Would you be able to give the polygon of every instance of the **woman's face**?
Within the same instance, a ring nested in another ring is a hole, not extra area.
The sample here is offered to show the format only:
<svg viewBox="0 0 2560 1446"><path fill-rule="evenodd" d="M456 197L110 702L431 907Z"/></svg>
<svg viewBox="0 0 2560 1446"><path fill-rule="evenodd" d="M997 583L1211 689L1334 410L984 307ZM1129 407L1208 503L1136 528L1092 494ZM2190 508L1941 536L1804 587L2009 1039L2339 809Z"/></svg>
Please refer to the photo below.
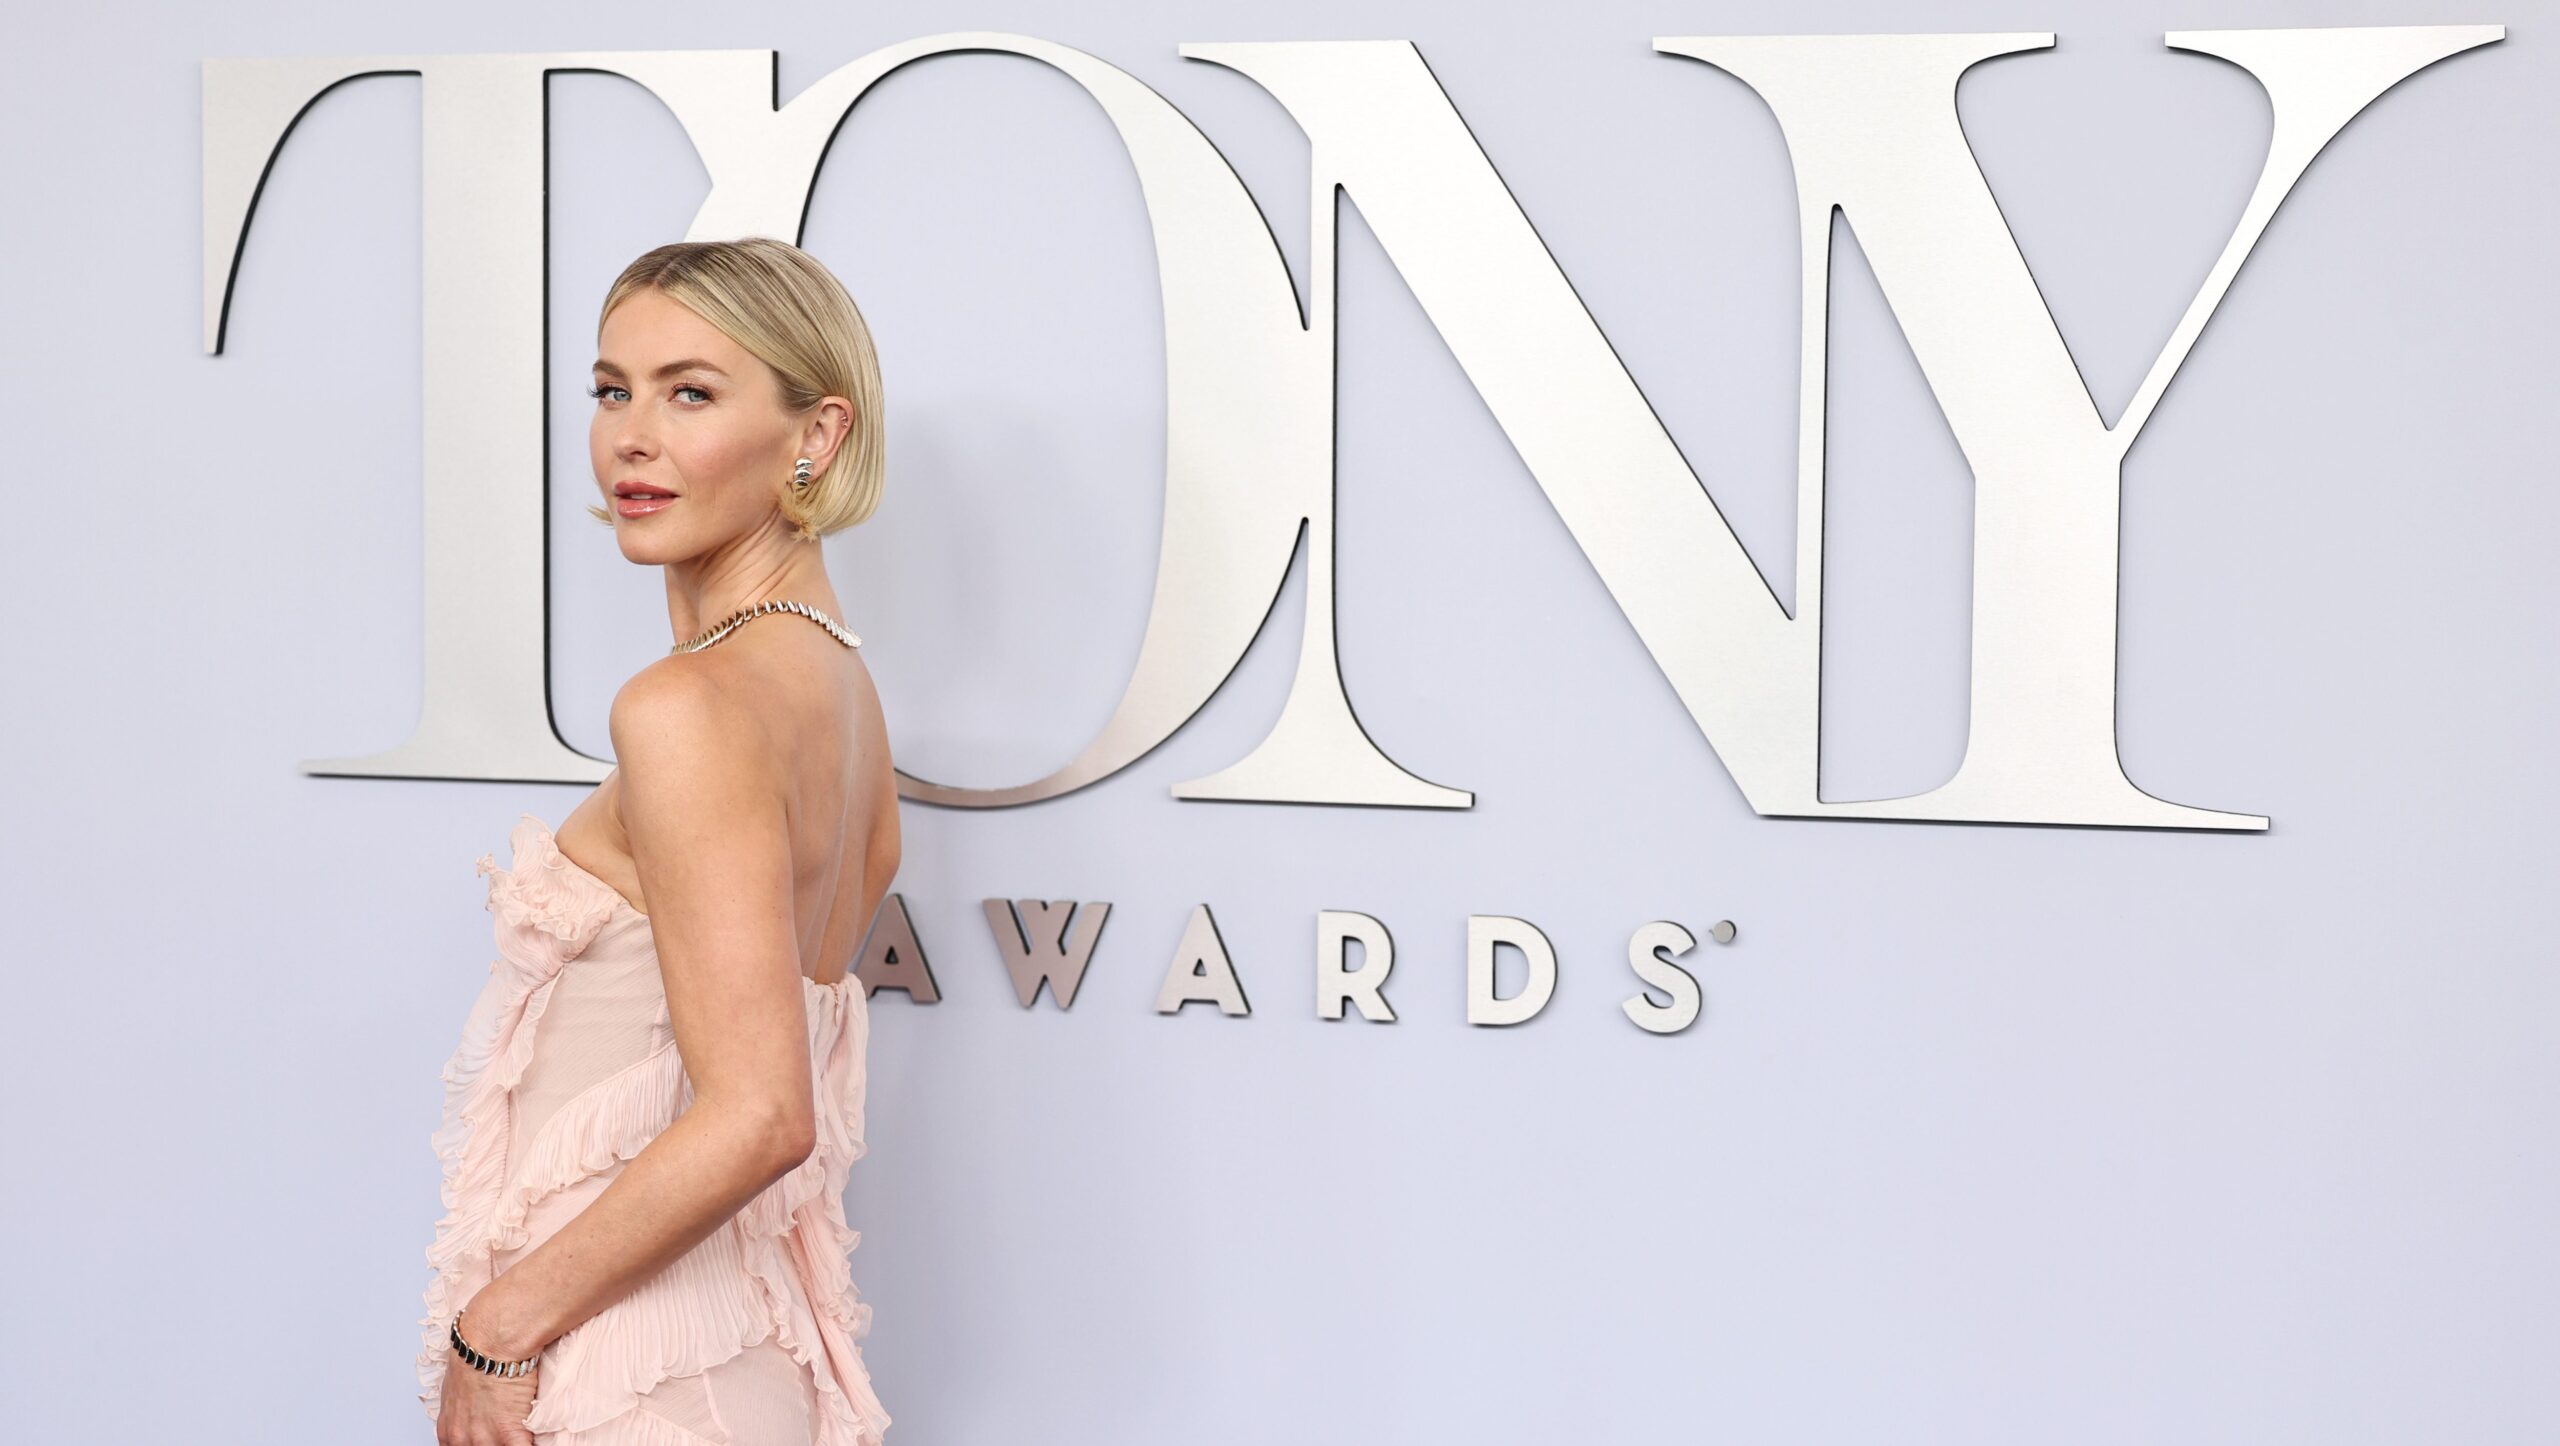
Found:
<svg viewBox="0 0 2560 1446"><path fill-rule="evenodd" d="M824 468L825 456L801 450L810 424L785 412L776 375L689 308L653 289L642 289L615 306L600 328L590 446L594 473L625 557L634 562L665 564L697 557L763 529L787 537L789 524L778 508L797 456L810 455Z"/></svg>

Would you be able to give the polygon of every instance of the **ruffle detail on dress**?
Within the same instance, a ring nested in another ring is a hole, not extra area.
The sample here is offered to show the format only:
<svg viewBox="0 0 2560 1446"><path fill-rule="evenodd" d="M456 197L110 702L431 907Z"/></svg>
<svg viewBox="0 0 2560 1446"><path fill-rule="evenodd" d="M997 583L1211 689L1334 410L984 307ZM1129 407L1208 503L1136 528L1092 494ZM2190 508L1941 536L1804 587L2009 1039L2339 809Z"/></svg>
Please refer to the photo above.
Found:
<svg viewBox="0 0 2560 1446"><path fill-rule="evenodd" d="M774 1335L775 1323L755 1289L747 1253L735 1231L725 1225L665 1270L556 1340L546 1350L526 1428L537 1433L590 1431L642 1407L640 1398L665 1380L706 1371ZM828 1446L838 1438L821 1437Z"/></svg>
<svg viewBox="0 0 2560 1446"><path fill-rule="evenodd" d="M889 1422L855 1343L868 1333L872 1311L854 1292L849 1255L859 1241L842 1208L851 1164L862 1157L869 1009L858 979L805 983L816 1131L813 1151L688 1253L545 1348L528 1427L565 1446L610 1426L616 1445L699 1446L700 1435L649 1410L642 1398L664 1381L707 1371L770 1339L810 1373L822 1410L817 1446L881 1446ZM446 1216L438 1225L419 1373L423 1404L434 1417L450 1355L444 1333L454 1310L490 1281L494 1256L528 1245L538 1203L635 1157L691 1104L691 1085L671 1040L576 1093L527 1140L513 1142L513 1094L534 1056L534 1037L561 969L597 939L628 901L559 853L547 827L527 813L512 834L516 867L503 871L483 856L501 955L445 1072L448 1104L434 1147L444 1163Z"/></svg>
<svg viewBox="0 0 2560 1446"><path fill-rule="evenodd" d="M425 1256L435 1275L427 1290L419 1373L423 1401L431 1415L435 1411L449 1354L445 1332L457 1309L491 1279L491 1254L521 1240L521 1211L516 1212L516 1240L503 1239L497 1217L508 1196L504 1180L511 1128L510 1094L530 1060L534 1028L547 1004L556 975L527 986L500 961L475 1008L460 1047L446 1068L447 1101L443 1125L431 1139L443 1167L442 1203L447 1211Z"/></svg>
<svg viewBox="0 0 2560 1446"><path fill-rule="evenodd" d="M640 1397L666 1379L703 1372L770 1338L810 1372L821 1403L822 1423L816 1446L881 1446L891 1418L878 1400L856 1344L868 1330L872 1311L853 1290L849 1254L859 1240L842 1210L850 1165L867 1151L861 1135L868 1011L857 980L806 987L818 1137L810 1156L750 1200L731 1220L662 1276L555 1341L561 1388L543 1387L526 1424L536 1431L586 1432L636 1409ZM675 1277L692 1269L732 1283L730 1291L691 1286Z"/></svg>
<svg viewBox="0 0 2560 1446"><path fill-rule="evenodd" d="M789 1229L809 1204L822 1199L840 1200L852 1164L867 1151L862 1136L865 1088L861 1065L867 1041L867 1003L859 997L860 984L847 980L831 986L812 983L805 993L817 1140L810 1156L741 1207L738 1222L750 1235L778 1235Z"/></svg>
<svg viewBox="0 0 2560 1446"><path fill-rule="evenodd" d="M430 1142L442 1165L441 1202L445 1210L425 1258L435 1274L426 1291L419 1374L422 1404L433 1417L450 1354L445 1333L455 1312L492 1277L492 1255L524 1243L523 1219L531 1198L518 1199L506 1180L512 1129L511 1095L532 1059L535 1032L561 968L585 948L611 919L619 894L568 865L541 820L526 812L511 832L512 868L501 869L487 853L476 863L476 874L492 877L487 896L499 953L442 1075L446 1090L442 1121Z"/></svg>
<svg viewBox="0 0 2560 1446"><path fill-rule="evenodd" d="M868 1371L839 1317L832 1311L820 1317L793 1295L786 1281L796 1275L805 1283L807 1258L799 1243L780 1237L749 1253L750 1268L763 1290L774 1319L774 1339L809 1371L817 1387L822 1411L822 1425L816 1446L883 1446L884 1434L891 1420L871 1387Z"/></svg>
<svg viewBox="0 0 2560 1446"><path fill-rule="evenodd" d="M868 1012L860 982L849 978L832 985L813 985L808 990L819 1138L811 1156L740 1210L736 1223L748 1246L747 1264L764 1291L779 1344L811 1371L827 1418L819 1446L879 1446L891 1419L878 1399L856 1345L869 1331L872 1310L854 1291L849 1255L859 1242L842 1209L851 1164L866 1153L863 1131Z"/></svg>
<svg viewBox="0 0 2560 1446"><path fill-rule="evenodd" d="M690 1096L680 1051L670 1042L583 1090L538 1130L514 1167L503 1198L492 1218L495 1250L513 1249L525 1243L525 1222L533 1206L545 1198L635 1157L682 1111Z"/></svg>
<svg viewBox="0 0 2560 1446"><path fill-rule="evenodd" d="M477 873L491 877L487 905L501 925L557 941L558 947L540 951L559 964L578 957L627 902L619 893L587 873L561 853L551 830L532 813L523 813L511 832L512 867L500 870L486 853L476 864Z"/></svg>

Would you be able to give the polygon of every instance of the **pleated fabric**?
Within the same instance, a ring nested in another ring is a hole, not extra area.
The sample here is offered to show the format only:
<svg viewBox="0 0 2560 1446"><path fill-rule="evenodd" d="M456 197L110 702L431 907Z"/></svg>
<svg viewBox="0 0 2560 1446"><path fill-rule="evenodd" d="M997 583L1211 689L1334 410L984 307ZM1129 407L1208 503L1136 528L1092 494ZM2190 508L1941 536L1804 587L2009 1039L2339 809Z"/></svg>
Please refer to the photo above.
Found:
<svg viewBox="0 0 2560 1446"><path fill-rule="evenodd" d="M546 823L525 812L510 834L511 868L482 855L498 954L444 1074L445 1115L431 1142L443 1165L443 1216L436 1225L418 1369L422 1402L433 1419L451 1353L445 1331L472 1294L582 1211L693 1098L672 1034L649 921L615 890L561 854ZM831 985L804 979L818 1132L814 1151L687 1254L543 1350L528 1427L544 1446L880 1446L889 1423L858 1350L872 1317L852 1285L849 1255L859 1242L841 1206L850 1166L863 1155L868 998L852 975Z"/></svg>

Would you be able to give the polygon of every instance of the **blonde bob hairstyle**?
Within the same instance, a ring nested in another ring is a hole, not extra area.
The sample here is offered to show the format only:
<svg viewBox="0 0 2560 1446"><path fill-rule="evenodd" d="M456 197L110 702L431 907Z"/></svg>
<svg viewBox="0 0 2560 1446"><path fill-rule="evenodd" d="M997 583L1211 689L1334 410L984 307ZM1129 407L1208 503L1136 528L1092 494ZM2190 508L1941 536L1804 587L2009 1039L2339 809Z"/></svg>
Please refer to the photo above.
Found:
<svg viewBox="0 0 2560 1446"><path fill-rule="evenodd" d="M798 540L811 541L865 521L877 507L884 487L883 389L876 353L866 322L845 287L824 264L799 247L776 239L752 237L735 240L673 243L652 249L631 263L613 283L599 312L599 326L618 304L643 288L652 288L696 313L775 372L786 409L805 414L830 394L853 403L852 428L828 464L805 489L793 489L786 477L776 479L782 510ZM611 513L591 504L589 514L611 526Z"/></svg>

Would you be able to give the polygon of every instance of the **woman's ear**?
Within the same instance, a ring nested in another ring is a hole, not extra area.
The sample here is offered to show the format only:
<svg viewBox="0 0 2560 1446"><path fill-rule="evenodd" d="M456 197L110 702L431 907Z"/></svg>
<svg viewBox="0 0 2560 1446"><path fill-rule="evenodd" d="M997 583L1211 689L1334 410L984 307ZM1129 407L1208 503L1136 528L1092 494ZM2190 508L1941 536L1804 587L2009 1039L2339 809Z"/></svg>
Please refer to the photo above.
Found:
<svg viewBox="0 0 2560 1446"><path fill-rule="evenodd" d="M822 398L814 409L804 431L800 454L815 460L815 471L822 473L828 470L836 451L848 440L856 420L852 403L839 395Z"/></svg>

